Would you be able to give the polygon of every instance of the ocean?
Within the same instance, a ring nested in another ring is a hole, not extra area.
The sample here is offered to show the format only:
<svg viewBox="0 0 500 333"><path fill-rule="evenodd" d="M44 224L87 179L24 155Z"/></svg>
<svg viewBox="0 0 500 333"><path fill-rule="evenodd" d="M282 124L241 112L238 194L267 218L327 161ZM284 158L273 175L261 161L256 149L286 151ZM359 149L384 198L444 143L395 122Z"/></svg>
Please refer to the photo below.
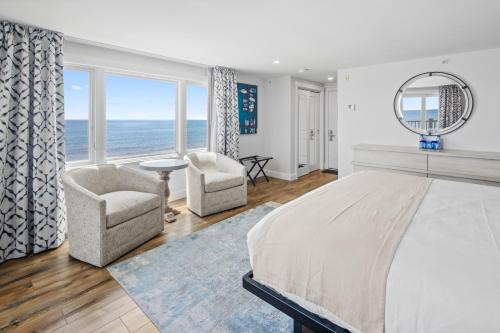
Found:
<svg viewBox="0 0 500 333"><path fill-rule="evenodd" d="M106 156L111 158L115 157L160 154L175 151L175 120L108 120L106 126ZM65 120L65 129L66 161L72 161L85 160L89 159L88 154L88 120ZM203 148L207 146L207 120L187 120L187 149Z"/></svg>
<svg viewBox="0 0 500 333"><path fill-rule="evenodd" d="M404 120L409 121L419 121L420 119L420 110L403 110ZM433 118L431 119L437 120L439 115L439 111L436 109L428 109L430 110L426 110L426 119Z"/></svg>

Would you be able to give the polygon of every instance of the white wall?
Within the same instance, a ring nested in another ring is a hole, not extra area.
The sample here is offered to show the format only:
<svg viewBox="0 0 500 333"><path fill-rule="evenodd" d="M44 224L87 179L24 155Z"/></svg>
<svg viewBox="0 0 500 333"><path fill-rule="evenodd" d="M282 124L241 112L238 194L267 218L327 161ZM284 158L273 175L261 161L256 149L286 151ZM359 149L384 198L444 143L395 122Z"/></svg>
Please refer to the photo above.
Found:
<svg viewBox="0 0 500 333"><path fill-rule="evenodd" d="M465 125L457 131L443 137L445 148L454 149L493 151L500 152L500 113L498 99L500 92L500 49L481 51L457 54L363 67L338 70L339 134L339 176L345 176L353 172L352 162L353 156L352 146L361 143L418 146L418 136L404 128L395 117L393 109L393 99L398 88L409 78L420 73L430 71L445 71L460 76L470 87L474 97L474 110L471 117ZM347 104L356 104L356 111L347 111Z"/></svg>
<svg viewBox="0 0 500 333"><path fill-rule="evenodd" d="M262 126L264 131L264 155L271 156L274 158L269 163L266 169L268 174L271 176L283 179L293 179L293 174L292 161L293 157L292 150L292 134L291 130L292 126L292 79L289 75L280 77L267 79L265 83L265 107L266 111L263 116Z"/></svg>
<svg viewBox="0 0 500 333"><path fill-rule="evenodd" d="M206 80L208 76L207 67L205 66L182 63L155 56L147 55L127 50L77 42L72 40L65 40L64 45L64 55L65 63L73 64L88 65L110 69L120 70L176 78L188 78L194 80Z"/></svg>
<svg viewBox="0 0 500 333"><path fill-rule="evenodd" d="M300 87L322 91L322 85L314 82L301 80L290 76L276 77L265 79L265 113L263 117L264 141L264 151L266 155L273 157L266 168L266 173L271 176L282 179L289 180L293 180L297 178L297 125L297 88ZM321 100L321 111L320 128L323 128L323 103ZM323 160L323 148L320 146L320 160ZM323 129L319 136L323 137ZM321 93L320 100L323 98L323 93Z"/></svg>

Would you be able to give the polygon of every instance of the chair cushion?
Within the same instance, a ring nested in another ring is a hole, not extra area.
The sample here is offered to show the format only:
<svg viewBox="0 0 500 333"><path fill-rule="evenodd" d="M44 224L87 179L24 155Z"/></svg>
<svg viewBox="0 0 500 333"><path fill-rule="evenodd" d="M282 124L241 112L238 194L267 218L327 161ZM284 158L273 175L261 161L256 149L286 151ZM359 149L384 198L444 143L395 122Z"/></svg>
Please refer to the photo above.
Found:
<svg viewBox="0 0 500 333"><path fill-rule="evenodd" d="M106 201L106 224L107 228L111 228L124 222L144 214L160 206L161 204L161 198L156 194L133 191L116 191L103 194L100 197Z"/></svg>
<svg viewBox="0 0 500 333"><path fill-rule="evenodd" d="M205 192L209 193L211 192L215 192L223 190L242 185L244 180L242 176L240 175L216 171L205 172Z"/></svg>

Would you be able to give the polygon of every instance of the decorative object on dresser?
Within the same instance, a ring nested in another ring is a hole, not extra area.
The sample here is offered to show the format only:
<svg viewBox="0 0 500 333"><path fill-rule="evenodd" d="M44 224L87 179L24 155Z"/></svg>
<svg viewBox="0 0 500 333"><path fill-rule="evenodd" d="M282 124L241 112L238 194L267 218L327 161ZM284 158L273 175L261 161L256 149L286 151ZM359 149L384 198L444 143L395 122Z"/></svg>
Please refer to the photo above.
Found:
<svg viewBox="0 0 500 333"><path fill-rule="evenodd" d="M454 131L463 126L470 116L473 110L473 98L470 87L461 79L454 75L449 73L439 72L427 72L415 76L406 81L398 90L395 96L394 103L394 111L396 116L402 125L409 130L420 135L431 136L443 135Z"/></svg>
<svg viewBox="0 0 500 333"><path fill-rule="evenodd" d="M170 196L169 181L171 172L175 170L180 170L186 168L188 164L186 161L178 159L164 159L162 160L144 161L139 164L141 168L150 171L156 171L159 175L161 180L165 181L164 203L165 201L165 219L170 223L176 221L175 215L179 215L179 211L172 209L168 204L168 200Z"/></svg>
<svg viewBox="0 0 500 333"><path fill-rule="evenodd" d="M366 170L367 169L382 170L412 174L427 177L438 178L500 186L500 153L496 152L486 152L444 149L440 151L425 150L421 150L415 147L395 146L364 144L354 145L354 171Z"/></svg>
<svg viewBox="0 0 500 333"><path fill-rule="evenodd" d="M267 164L274 157L266 157L255 155L252 156L244 157L239 159L240 163L244 166L245 162L249 162L253 165L247 170L247 176L254 186L256 185L256 181L261 172L265 178L268 183L270 181L265 173L264 168ZM254 170L257 165L258 169L257 173L253 176L251 174L253 170Z"/></svg>
<svg viewBox="0 0 500 333"><path fill-rule="evenodd" d="M108 164L70 170L63 175L67 209L69 252L72 257L99 267L104 266L158 234L164 229L163 208L164 182L154 177L128 167Z"/></svg>
<svg viewBox="0 0 500 333"><path fill-rule="evenodd" d="M221 154L210 152L194 152L187 154L184 158L189 164L187 171L187 207L192 211L201 217L233 208L246 205L247 201L247 193L246 168L234 160Z"/></svg>
<svg viewBox="0 0 500 333"><path fill-rule="evenodd" d="M436 150L442 150L443 148L443 142L441 136L439 135L432 137L421 135L420 137L419 144L419 148L421 149Z"/></svg>

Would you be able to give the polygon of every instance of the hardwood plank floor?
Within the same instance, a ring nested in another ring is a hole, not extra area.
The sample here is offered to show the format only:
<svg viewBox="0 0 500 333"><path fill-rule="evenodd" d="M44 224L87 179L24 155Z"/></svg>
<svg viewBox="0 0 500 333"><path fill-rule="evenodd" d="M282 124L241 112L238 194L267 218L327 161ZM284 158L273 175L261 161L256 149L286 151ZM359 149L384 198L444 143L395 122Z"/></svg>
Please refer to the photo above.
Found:
<svg viewBox="0 0 500 333"><path fill-rule="evenodd" d="M159 332L141 310L110 275L105 268L97 268L72 258L68 254L68 245L66 241L62 246L56 249L25 258L8 261L0 264L0 332L72 332ZM248 185L248 204L243 207L201 218L187 210L185 200L176 201L170 205L181 211L176 222L165 226L165 231L120 259L131 257L165 243L182 237L244 211L269 201L285 203L301 195L336 179L335 175L317 171L292 182L271 178L269 184L261 179L256 187Z"/></svg>

